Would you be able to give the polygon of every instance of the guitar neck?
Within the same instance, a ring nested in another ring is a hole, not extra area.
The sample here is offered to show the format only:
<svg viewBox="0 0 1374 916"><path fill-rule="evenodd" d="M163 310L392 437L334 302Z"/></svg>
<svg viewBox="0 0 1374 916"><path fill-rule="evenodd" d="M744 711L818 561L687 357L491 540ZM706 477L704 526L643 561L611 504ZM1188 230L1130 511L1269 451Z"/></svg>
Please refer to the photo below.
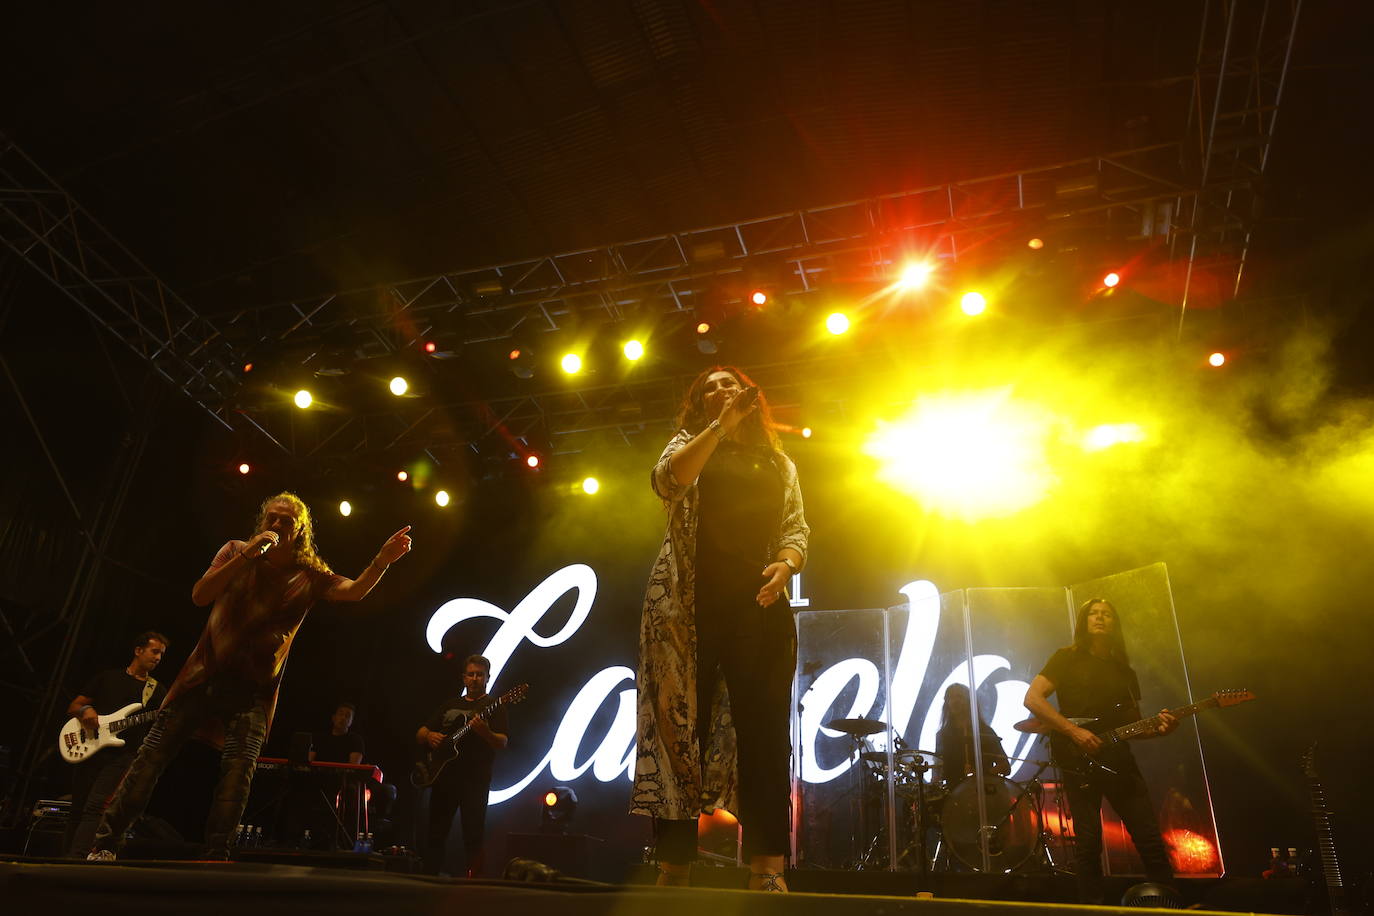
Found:
<svg viewBox="0 0 1374 916"><path fill-rule="evenodd" d="M1104 741L1115 742L1154 733L1158 727L1158 717L1149 717L1098 735ZM1209 697L1198 702L1168 710L1174 718L1181 719L1192 716L1205 709L1217 706L1219 701L1214 697Z"/></svg>
<svg viewBox="0 0 1374 916"><path fill-rule="evenodd" d="M105 724L107 731L111 733L115 733L142 724L147 721L149 721L156 716L157 710L148 710L121 719L112 721Z"/></svg>

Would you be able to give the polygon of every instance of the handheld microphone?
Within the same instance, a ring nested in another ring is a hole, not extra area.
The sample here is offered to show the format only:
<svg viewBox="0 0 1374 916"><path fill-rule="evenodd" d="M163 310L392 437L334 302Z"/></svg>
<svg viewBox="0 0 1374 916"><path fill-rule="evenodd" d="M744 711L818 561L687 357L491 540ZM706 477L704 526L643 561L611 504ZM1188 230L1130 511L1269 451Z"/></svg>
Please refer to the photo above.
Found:
<svg viewBox="0 0 1374 916"><path fill-rule="evenodd" d="M756 386L746 386L736 398L733 406L742 410L751 407L757 400L760 394L760 389Z"/></svg>

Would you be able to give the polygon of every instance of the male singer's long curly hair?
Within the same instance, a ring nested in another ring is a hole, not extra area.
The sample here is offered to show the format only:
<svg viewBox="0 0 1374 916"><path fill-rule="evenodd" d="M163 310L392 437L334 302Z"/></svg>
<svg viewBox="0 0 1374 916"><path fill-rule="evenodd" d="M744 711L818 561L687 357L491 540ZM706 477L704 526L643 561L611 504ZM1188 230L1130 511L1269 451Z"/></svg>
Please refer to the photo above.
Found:
<svg viewBox="0 0 1374 916"><path fill-rule="evenodd" d="M329 565L319 556L316 550L312 516L308 507L297 495L287 490L266 499L259 508L253 530L255 534L265 530L266 515L269 507L278 503L289 505L295 511L297 519L297 536L294 544L293 559L297 566L328 574L333 572Z"/></svg>
<svg viewBox="0 0 1374 916"><path fill-rule="evenodd" d="M729 372L744 387L758 387L756 383L737 367L716 365L701 372L691 383L680 407L677 422L678 427L694 435L700 433L716 416L707 414L704 402L706 382L711 375L718 372ZM764 445L779 453L784 451L779 437L774 426L770 407L764 393L760 390L756 408L742 420L738 428L739 438L747 444Z"/></svg>

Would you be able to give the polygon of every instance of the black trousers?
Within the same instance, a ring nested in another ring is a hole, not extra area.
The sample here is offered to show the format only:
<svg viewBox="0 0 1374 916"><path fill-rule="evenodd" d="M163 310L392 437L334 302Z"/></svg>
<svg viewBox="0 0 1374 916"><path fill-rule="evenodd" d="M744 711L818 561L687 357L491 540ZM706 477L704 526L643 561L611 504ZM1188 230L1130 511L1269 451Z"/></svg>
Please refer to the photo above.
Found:
<svg viewBox="0 0 1374 916"><path fill-rule="evenodd" d="M450 764L450 771L444 773L431 789L427 835L424 856L424 865L427 873L438 874L444 866L446 840L451 829L454 815L461 812L461 828L467 874L471 876L481 875L484 866L483 843L491 774L484 772L471 772L451 769L456 764Z"/></svg>
<svg viewBox="0 0 1374 916"><path fill-rule="evenodd" d="M698 734L704 763L710 723L711 703L718 674L724 674L730 699L730 714L737 740L740 811L735 812L742 827L744 856L785 855L789 847L790 809L790 715L792 682L796 664L796 634L790 606L783 597L765 609L754 600L763 583L761 562L726 575L709 565L698 567L696 598ZM678 865L695 859L697 823L693 820L656 822L656 845L658 860Z"/></svg>
<svg viewBox="0 0 1374 916"><path fill-rule="evenodd" d="M111 749L73 767L73 782L72 803L67 827L64 837L65 855L84 859L92 847L96 829L107 804L115 792L134 757L134 751L127 748Z"/></svg>
<svg viewBox="0 0 1374 916"><path fill-rule="evenodd" d="M1116 775L1096 774L1085 777L1067 777L1065 788L1072 816L1075 835L1075 868L1080 904L1103 904L1105 894L1101 860L1103 844L1101 818L1101 804L1104 797L1110 802L1126 827L1145 866L1147 880L1168 885L1173 879L1173 871L1144 778L1132 768Z"/></svg>

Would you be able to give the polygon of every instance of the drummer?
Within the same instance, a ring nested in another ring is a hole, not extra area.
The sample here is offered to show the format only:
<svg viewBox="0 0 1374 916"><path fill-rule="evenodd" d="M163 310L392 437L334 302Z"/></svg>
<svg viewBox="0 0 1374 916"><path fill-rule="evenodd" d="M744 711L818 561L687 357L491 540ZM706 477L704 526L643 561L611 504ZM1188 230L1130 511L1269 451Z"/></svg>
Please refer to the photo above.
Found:
<svg viewBox="0 0 1374 916"><path fill-rule="evenodd" d="M966 685L953 683L945 691L941 725L936 738L937 759L933 777L938 782L942 781L951 786L963 778L973 774L975 769L970 692ZM1010 765L1000 739L979 711L978 728L984 774L1004 777L1010 774Z"/></svg>

